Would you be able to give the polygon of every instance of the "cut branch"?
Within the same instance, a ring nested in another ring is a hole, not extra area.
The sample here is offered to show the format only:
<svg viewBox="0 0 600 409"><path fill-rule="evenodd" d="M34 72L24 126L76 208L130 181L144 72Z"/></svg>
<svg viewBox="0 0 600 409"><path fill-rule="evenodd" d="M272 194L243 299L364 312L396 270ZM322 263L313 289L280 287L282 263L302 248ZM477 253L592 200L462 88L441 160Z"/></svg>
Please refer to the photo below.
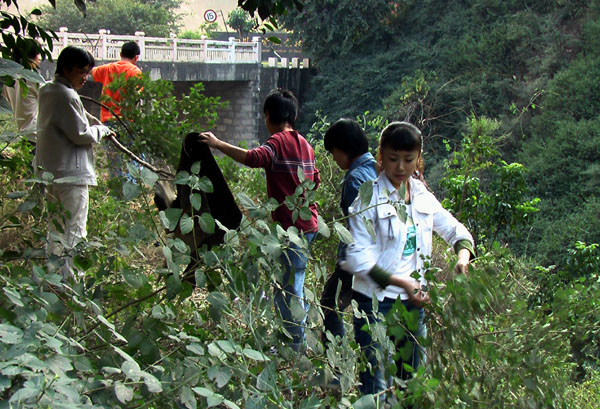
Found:
<svg viewBox="0 0 600 409"><path fill-rule="evenodd" d="M118 149L124 153L129 157L143 166L158 174L164 178L172 179L176 176L173 173L163 169L158 168L146 162L132 152L120 143L116 138L116 134L114 133L107 136L107 137L113 144ZM123 119L118 116L110 107L92 98L86 96L80 95L80 98L98 105L108 110L119 122L132 138L136 140L136 136Z"/></svg>

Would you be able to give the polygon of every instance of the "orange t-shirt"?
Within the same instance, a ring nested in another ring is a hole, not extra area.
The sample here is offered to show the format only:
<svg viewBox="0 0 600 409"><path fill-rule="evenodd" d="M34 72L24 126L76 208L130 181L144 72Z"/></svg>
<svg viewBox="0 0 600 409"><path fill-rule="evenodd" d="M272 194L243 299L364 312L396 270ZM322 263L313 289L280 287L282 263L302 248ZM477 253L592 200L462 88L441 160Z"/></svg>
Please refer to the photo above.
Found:
<svg viewBox="0 0 600 409"><path fill-rule="evenodd" d="M114 91L108 90L108 86L113 80L113 79L123 74L125 74L126 79L141 74L141 70L134 64L128 61L122 61L124 60L98 66L92 69L91 73L93 80L103 84L102 90L102 94L111 97L112 101L105 103L118 115L120 115L120 109L114 103L120 101L120 95L118 90ZM110 112L102 106L100 119L102 123L114 119Z"/></svg>

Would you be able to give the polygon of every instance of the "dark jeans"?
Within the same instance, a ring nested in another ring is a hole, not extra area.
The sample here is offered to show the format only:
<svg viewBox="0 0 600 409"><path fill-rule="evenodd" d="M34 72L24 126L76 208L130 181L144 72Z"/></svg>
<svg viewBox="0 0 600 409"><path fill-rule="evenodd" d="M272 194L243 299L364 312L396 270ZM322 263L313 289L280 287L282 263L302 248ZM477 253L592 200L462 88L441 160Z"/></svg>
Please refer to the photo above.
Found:
<svg viewBox="0 0 600 409"><path fill-rule="evenodd" d="M352 274L342 269L338 263L334 271L328 279L325 285L322 293L320 302L324 316L324 331L321 336L322 342L325 345L327 341L326 332L328 331L335 336L339 336L343 338L345 334L343 317L341 313L350 305L352 298ZM339 296L336 303L336 296L338 285L341 281L341 286Z"/></svg>
<svg viewBox="0 0 600 409"><path fill-rule="evenodd" d="M355 340L360 346L363 353L372 367L372 371L367 369L359 374L359 378L361 382L360 391L363 395L377 393L386 389L390 383L391 379L386 379L383 362L378 362L376 354L376 350L381 348L378 344L373 341L369 332L362 330L367 321L363 318L358 318L354 317L354 326ZM401 301L409 312L416 310L418 314L418 329L402 339L391 338L396 346L396 351L405 347L408 343L412 344L412 355L408 361L403 361L401 357L396 360L397 371L396 376L405 380L409 378L411 374L404 369L403 363L406 363L416 370L421 362L421 347L416 343L415 338L426 337L426 329L424 325L424 309L413 305L407 300ZM378 321L373 314L373 306L371 298L359 293L353 292L353 298L358 302L358 308L366 313L370 324ZM379 303L378 311L385 316L392 308L396 300L389 298L385 298Z"/></svg>

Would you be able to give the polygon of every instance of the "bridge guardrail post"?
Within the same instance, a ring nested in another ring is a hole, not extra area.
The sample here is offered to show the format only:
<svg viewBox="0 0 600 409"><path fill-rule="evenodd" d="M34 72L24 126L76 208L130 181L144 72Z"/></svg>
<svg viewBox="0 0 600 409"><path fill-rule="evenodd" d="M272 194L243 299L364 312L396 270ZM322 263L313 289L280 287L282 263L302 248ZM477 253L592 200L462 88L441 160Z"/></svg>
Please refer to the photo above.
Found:
<svg viewBox="0 0 600 409"><path fill-rule="evenodd" d="M252 42L254 43L255 61L256 62L260 64L262 59L262 44L261 37L257 36L253 36L255 37L252 37Z"/></svg>
<svg viewBox="0 0 600 409"><path fill-rule="evenodd" d="M147 59L145 53L145 42L144 35L145 37L145 32L141 31L137 31L134 33L137 38L136 39L140 48L140 56L139 60L143 61Z"/></svg>
<svg viewBox="0 0 600 409"><path fill-rule="evenodd" d="M98 57L103 60L107 60L107 30L105 29L101 29L97 32L99 32L100 38L100 51Z"/></svg>
<svg viewBox="0 0 600 409"><path fill-rule="evenodd" d="M170 33L170 37L172 42L173 42L172 47L172 53L173 53L172 57L172 61L175 62L177 61L177 56L178 58L177 52L178 54L177 45L177 35L173 33Z"/></svg>
<svg viewBox="0 0 600 409"><path fill-rule="evenodd" d="M235 63L236 59L236 53L235 55L236 50L235 46L236 46L234 37L230 37L228 38L229 42L229 49L230 53L229 54L229 58L228 58L230 63Z"/></svg>
<svg viewBox="0 0 600 409"><path fill-rule="evenodd" d="M60 27L59 30L59 37L61 37L62 43L62 47L63 49L67 47L68 45L68 28L66 27ZM56 56L52 56L55 58L57 58L58 54L58 52Z"/></svg>

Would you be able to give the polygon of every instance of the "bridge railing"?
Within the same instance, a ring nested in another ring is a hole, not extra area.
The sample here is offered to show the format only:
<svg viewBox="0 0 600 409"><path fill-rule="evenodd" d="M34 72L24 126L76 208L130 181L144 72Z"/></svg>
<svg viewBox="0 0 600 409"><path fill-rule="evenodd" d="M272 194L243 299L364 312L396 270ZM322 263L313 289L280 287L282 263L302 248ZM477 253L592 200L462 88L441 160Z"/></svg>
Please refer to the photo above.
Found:
<svg viewBox="0 0 600 409"><path fill-rule="evenodd" d="M137 32L133 35L109 35L106 30L99 30L99 34L91 34L69 33L66 28L62 26L57 34L60 40L54 43L52 54L53 58L57 58L61 50L69 45L77 46L88 50L97 60L119 60L121 47L126 41L135 41L141 47L140 61L146 61L222 63L261 63L261 47L262 43L260 37L253 37L251 42L239 42L232 37L227 41L180 39L174 36L168 38L146 37L143 32Z"/></svg>

